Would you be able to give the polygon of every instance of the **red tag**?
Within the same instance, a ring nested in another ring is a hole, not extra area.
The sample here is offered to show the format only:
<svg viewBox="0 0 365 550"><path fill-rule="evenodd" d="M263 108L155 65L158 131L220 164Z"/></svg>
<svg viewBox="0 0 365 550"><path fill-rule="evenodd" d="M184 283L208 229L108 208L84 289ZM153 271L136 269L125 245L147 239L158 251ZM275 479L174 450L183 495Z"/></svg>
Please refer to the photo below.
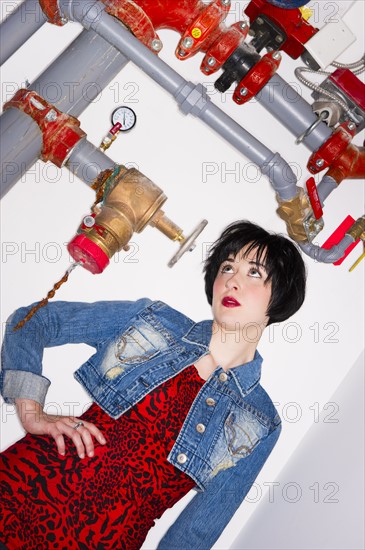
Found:
<svg viewBox="0 0 365 550"><path fill-rule="evenodd" d="M323 213L323 212L317 189L314 178L312 177L307 180L306 185L308 194L315 218L318 219L322 217Z"/></svg>
<svg viewBox="0 0 365 550"><path fill-rule="evenodd" d="M343 238L348 229L356 222L349 214L338 227L325 242L320 248L329 249L333 247L331 246L337 245ZM360 239L359 239L354 242L350 244L348 248L346 249L343 257L339 260L333 263L333 265L340 265L358 243L359 243Z"/></svg>

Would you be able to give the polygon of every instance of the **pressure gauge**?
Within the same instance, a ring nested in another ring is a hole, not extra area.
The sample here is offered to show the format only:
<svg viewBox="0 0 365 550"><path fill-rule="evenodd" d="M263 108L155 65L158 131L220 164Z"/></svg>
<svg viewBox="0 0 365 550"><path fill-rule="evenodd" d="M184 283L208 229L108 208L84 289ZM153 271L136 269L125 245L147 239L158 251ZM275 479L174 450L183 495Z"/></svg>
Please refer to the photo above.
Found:
<svg viewBox="0 0 365 550"><path fill-rule="evenodd" d="M130 108L126 106L121 106L113 111L111 119L113 125L120 124L121 126L119 131L127 131L131 129L135 126L137 118L135 112Z"/></svg>

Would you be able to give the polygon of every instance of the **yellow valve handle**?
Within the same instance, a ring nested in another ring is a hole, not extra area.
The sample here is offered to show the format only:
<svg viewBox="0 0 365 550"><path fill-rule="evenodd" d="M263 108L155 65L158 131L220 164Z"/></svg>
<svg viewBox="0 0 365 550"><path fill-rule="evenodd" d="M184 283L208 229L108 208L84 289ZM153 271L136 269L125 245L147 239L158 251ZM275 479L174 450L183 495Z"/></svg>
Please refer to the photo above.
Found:
<svg viewBox="0 0 365 550"><path fill-rule="evenodd" d="M365 257L365 243L364 245L364 250L362 254L349 269L349 272L353 271Z"/></svg>

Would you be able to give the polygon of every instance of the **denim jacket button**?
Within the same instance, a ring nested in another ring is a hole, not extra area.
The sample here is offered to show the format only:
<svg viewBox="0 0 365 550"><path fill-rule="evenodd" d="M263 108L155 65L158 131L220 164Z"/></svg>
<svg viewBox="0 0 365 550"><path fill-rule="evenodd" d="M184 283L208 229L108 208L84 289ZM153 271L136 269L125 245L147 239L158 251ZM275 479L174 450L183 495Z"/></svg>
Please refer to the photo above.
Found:
<svg viewBox="0 0 365 550"><path fill-rule="evenodd" d="M205 430L206 429L204 424L200 423L199 422L196 426L196 430L200 433L203 433Z"/></svg>
<svg viewBox="0 0 365 550"><path fill-rule="evenodd" d="M187 456L183 453L180 453L177 457L177 461L181 464L183 464L188 460Z"/></svg>
<svg viewBox="0 0 365 550"><path fill-rule="evenodd" d="M226 382L228 378L228 375L224 372L222 372L219 376L219 380L222 382Z"/></svg>
<svg viewBox="0 0 365 550"><path fill-rule="evenodd" d="M206 404L209 406L213 406L217 403L216 402L213 398L208 397L206 400Z"/></svg>

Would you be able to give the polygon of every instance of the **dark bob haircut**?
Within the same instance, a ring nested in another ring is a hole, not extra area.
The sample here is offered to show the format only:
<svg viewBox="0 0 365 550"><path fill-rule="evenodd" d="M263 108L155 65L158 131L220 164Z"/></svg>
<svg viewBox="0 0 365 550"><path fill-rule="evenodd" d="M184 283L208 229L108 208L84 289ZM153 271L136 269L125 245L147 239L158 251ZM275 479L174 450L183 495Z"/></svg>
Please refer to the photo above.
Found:
<svg viewBox="0 0 365 550"><path fill-rule="evenodd" d="M256 256L256 260L265 265L267 276L265 284L271 281L272 291L267 313L269 319L268 324L284 321L294 314L301 306L304 300L306 284L306 270L304 262L296 245L284 236L270 233L258 226L248 221L239 221L228 226L211 248L204 265L205 281L205 290L209 304L212 304L214 282L221 264L230 257L235 257L246 246L246 254L254 250Z"/></svg>

